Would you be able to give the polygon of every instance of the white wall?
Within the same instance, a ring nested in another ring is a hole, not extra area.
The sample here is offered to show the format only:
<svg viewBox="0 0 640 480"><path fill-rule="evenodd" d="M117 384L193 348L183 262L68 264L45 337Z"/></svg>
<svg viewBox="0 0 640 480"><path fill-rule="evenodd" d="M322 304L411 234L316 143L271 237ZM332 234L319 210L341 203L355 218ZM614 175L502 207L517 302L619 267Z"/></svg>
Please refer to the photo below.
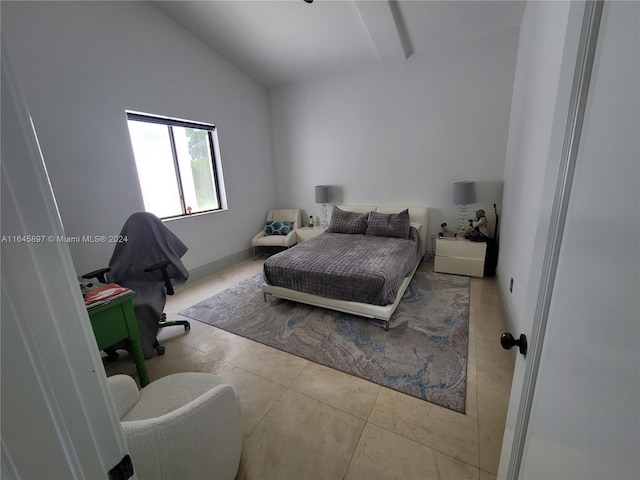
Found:
<svg viewBox="0 0 640 480"><path fill-rule="evenodd" d="M455 229L458 208L452 204L452 185L455 181L473 180L477 182L478 204L471 206L470 213L481 207L487 211L489 220L493 220L492 203L500 205L512 87L515 69L518 31L512 31L482 38L472 43L452 46L414 55L402 63L368 68L345 74L281 87L270 91L272 133L279 205L303 208L308 214L317 215L321 210L314 202L314 184L331 184L331 204L400 204L427 205L433 208L430 215L430 233L436 233L444 220Z"/></svg>
<svg viewBox="0 0 640 480"><path fill-rule="evenodd" d="M263 220L267 209L276 203L266 90L147 2L2 2L2 33L20 84L31 111L67 235L117 234L130 214L143 208L125 116L126 109L213 123L218 129L229 211L171 221L166 224L191 248L184 258L185 265L192 270L250 248L250 240ZM71 244L70 248L78 274L106 265L114 247L109 244Z"/></svg>
<svg viewBox="0 0 640 480"><path fill-rule="evenodd" d="M569 2L535 2L527 5L521 25L517 67L514 83L504 181L503 214L501 220L500 251L497 272L498 286L503 302L505 318L513 334L526 333L523 317L528 294L533 262L542 263L542 258L534 258L534 243L536 239L537 220L540 216L545 174L556 179L567 109L557 105L559 93L563 50L565 39ZM513 292L509 292L510 278L514 279ZM560 118L553 122L549 121L555 117L556 111L560 112ZM546 238L538 238L537 242L545 242ZM566 91L562 98L568 97Z"/></svg>

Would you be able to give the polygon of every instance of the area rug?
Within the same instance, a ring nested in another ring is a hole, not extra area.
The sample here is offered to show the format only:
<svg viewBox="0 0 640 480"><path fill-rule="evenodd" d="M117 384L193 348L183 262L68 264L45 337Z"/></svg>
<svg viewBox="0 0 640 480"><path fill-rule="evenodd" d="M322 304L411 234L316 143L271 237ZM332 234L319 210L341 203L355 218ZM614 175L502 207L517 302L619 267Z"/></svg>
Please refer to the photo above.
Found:
<svg viewBox="0 0 640 480"><path fill-rule="evenodd" d="M461 413L465 412L466 373L468 350L469 277L433 273L425 265L421 265L409 285L398 307L391 318L389 332L361 317L268 296L266 303L260 286L263 281L262 273L254 276L206 300L183 311L180 314L329 367L339 370Z"/></svg>

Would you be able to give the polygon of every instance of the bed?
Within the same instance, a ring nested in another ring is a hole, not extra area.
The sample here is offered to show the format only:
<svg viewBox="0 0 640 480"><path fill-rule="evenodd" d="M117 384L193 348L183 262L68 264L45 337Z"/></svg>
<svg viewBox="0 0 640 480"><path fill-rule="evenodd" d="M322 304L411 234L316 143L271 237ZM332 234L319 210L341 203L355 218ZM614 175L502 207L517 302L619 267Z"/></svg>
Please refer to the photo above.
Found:
<svg viewBox="0 0 640 480"><path fill-rule="evenodd" d="M264 282L261 287L267 302L267 295L366 317L382 324L385 330L389 330L389 321L426 251L428 235L428 207L339 206L334 208L330 225L326 232L270 257L264 263Z"/></svg>

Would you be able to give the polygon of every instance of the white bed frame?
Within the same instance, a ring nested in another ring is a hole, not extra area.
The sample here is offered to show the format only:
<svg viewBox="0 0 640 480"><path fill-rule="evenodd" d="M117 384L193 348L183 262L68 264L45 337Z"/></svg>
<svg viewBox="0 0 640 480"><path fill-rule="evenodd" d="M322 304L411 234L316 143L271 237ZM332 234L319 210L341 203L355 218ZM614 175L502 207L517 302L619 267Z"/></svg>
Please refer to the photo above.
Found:
<svg viewBox="0 0 640 480"><path fill-rule="evenodd" d="M421 243L421 257L408 276L406 276L401 284L394 302L383 306L328 298L262 283L265 300L267 295L316 306L353 314L381 322L388 332L390 318L397 307L419 264L426 253L428 237L428 207L374 206L338 206L341 210L365 213L372 211L383 213L397 213L407 208L409 209L410 221L421 225L419 232Z"/></svg>

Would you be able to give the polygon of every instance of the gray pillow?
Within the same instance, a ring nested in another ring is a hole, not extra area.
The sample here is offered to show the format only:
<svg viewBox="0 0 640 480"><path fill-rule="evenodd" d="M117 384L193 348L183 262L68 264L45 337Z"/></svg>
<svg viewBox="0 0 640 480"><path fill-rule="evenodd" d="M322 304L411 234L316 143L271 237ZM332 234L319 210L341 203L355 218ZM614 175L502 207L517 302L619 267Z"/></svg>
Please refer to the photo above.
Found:
<svg viewBox="0 0 640 480"><path fill-rule="evenodd" d="M408 209L406 209L396 214L386 214L373 211L369 215L369 219L365 235L402 238L405 239L409 238L410 228L410 218Z"/></svg>
<svg viewBox="0 0 640 480"><path fill-rule="evenodd" d="M334 206L332 213L330 223L327 232L332 233L355 234L365 234L367 230L367 225L368 213L363 213L344 211Z"/></svg>

